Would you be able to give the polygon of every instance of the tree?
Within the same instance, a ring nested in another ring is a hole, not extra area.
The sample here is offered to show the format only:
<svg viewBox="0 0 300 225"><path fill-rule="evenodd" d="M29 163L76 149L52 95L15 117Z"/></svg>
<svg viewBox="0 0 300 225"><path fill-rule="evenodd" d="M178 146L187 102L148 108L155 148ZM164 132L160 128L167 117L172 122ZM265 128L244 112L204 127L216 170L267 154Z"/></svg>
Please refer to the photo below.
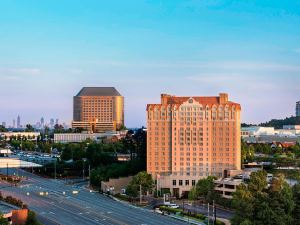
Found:
<svg viewBox="0 0 300 225"><path fill-rule="evenodd" d="M9 224L7 219L5 218L3 218L3 214L1 212L0 215L0 225L8 225Z"/></svg>
<svg viewBox="0 0 300 225"><path fill-rule="evenodd" d="M245 163L253 160L254 156L254 147L252 145L248 146L244 141L242 138L241 143L241 155L242 163Z"/></svg>
<svg viewBox="0 0 300 225"><path fill-rule="evenodd" d="M190 191L188 195L188 199L191 200L197 200L199 196L198 195L196 187L193 187Z"/></svg>
<svg viewBox="0 0 300 225"><path fill-rule="evenodd" d="M242 183L237 189L233 196L233 204L236 211L232 221L232 225L245 224L249 224L266 225L270 225L274 224L283 225L289 225L293 224L292 219L292 215L294 208L294 203L292 191L288 184L285 181L282 175L275 177L269 187L266 178L266 171L258 171L251 174L248 185Z"/></svg>
<svg viewBox="0 0 300 225"><path fill-rule="evenodd" d="M34 212L29 210L28 213L27 219L25 225L40 225L42 224L38 222L36 218L36 216Z"/></svg>
<svg viewBox="0 0 300 225"><path fill-rule="evenodd" d="M33 132L34 130L34 129L31 124L27 124L26 127L25 132Z"/></svg>
<svg viewBox="0 0 300 225"><path fill-rule="evenodd" d="M0 125L0 132L7 132L8 130L4 127L6 126Z"/></svg>
<svg viewBox="0 0 300 225"><path fill-rule="evenodd" d="M211 203L216 199L218 195L215 191L214 189L215 187L214 180L217 178L210 176L206 177L208 178L201 179L197 182L196 187L196 195L197 195L199 199L199 197L204 199L205 201L206 202Z"/></svg>
<svg viewBox="0 0 300 225"><path fill-rule="evenodd" d="M300 225L300 184L298 184L293 187L293 194L295 205L294 212L293 210L294 219L293 217L294 221L294 225Z"/></svg>
<svg viewBox="0 0 300 225"><path fill-rule="evenodd" d="M126 189L126 193L131 196L134 197L136 197L140 189L140 186L141 184L142 192L145 193L152 190L154 186L154 183L151 175L144 171L140 172L138 174L134 176L132 180L129 184Z"/></svg>
<svg viewBox="0 0 300 225"><path fill-rule="evenodd" d="M59 124L55 124L54 126L54 130L53 133L63 133L65 131L63 125Z"/></svg>

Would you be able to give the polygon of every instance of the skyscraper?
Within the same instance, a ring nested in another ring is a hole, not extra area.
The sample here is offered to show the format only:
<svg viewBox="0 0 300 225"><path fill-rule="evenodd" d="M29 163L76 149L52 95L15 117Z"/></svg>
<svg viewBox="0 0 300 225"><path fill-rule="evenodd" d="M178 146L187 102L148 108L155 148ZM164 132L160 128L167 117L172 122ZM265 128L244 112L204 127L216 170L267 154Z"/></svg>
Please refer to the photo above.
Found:
<svg viewBox="0 0 300 225"><path fill-rule="evenodd" d="M41 128L44 128L45 124L44 122L44 118L42 117L40 121L41 125Z"/></svg>
<svg viewBox="0 0 300 225"><path fill-rule="evenodd" d="M56 119L56 120L55 124L59 124L59 119Z"/></svg>
<svg viewBox="0 0 300 225"><path fill-rule="evenodd" d="M21 119L19 115L18 114L17 121L17 128L21 128Z"/></svg>
<svg viewBox="0 0 300 225"><path fill-rule="evenodd" d="M100 132L111 131L116 130L120 128L124 125L124 99L118 91L113 87L84 87L73 99L73 115L72 128L82 128L94 132Z"/></svg>
<svg viewBox="0 0 300 225"><path fill-rule="evenodd" d="M15 128L16 127L16 123L15 119L13 119L13 123L12 127Z"/></svg>
<svg viewBox="0 0 300 225"><path fill-rule="evenodd" d="M212 175L212 176L221 177L229 170L241 170L241 164L240 113L240 104L229 101L227 94L223 93L218 96L210 97L179 97L163 94L161 94L161 104L147 104L147 172L153 175L154 179L159 179L160 188L166 188L174 195L180 195L185 191L189 191L199 179Z"/></svg>
<svg viewBox="0 0 300 225"><path fill-rule="evenodd" d="M297 102L296 103L296 116L300 116L300 101L299 101Z"/></svg>
<svg viewBox="0 0 300 225"><path fill-rule="evenodd" d="M53 128L54 126L54 119L52 117L50 120L50 127Z"/></svg>

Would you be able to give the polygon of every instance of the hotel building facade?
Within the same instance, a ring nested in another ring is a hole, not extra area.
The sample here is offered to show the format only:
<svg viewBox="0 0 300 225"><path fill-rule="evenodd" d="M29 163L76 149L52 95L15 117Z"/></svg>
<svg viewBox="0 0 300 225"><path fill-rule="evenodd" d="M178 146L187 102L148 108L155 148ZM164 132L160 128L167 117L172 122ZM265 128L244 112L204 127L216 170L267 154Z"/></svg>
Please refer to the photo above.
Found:
<svg viewBox="0 0 300 225"><path fill-rule="evenodd" d="M224 177L229 170L241 170L241 157L240 112L241 108L239 104L229 101L227 94L222 93L218 96L212 97L180 97L162 94L160 104L147 104L147 172L151 174L157 183L157 187L161 190L165 189L175 196L180 196L186 193L196 184L198 180L209 176Z"/></svg>
<svg viewBox="0 0 300 225"><path fill-rule="evenodd" d="M99 133L111 131L115 131L121 128L124 124L124 97L113 87L84 87L73 99L73 115L72 128L81 128L90 132Z"/></svg>

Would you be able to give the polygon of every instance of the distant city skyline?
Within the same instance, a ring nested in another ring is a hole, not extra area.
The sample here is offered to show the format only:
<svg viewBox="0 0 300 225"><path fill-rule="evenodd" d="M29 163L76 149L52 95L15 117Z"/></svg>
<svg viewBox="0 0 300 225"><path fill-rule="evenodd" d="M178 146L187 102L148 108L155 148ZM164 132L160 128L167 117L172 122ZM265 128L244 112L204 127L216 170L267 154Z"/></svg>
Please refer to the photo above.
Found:
<svg viewBox="0 0 300 225"><path fill-rule="evenodd" d="M41 119L36 119L36 121L31 122L27 121L23 121L22 123L22 114L19 114L16 118L17 118L17 121L15 118L7 121L3 120L1 122L2 126L4 126L7 128L26 128L26 125L29 124L34 126L38 126L42 127L43 126L47 126L54 127L55 124L61 124L61 125L64 124L69 126L69 124L67 124L63 121L60 123L60 119L58 118L57 117L54 121L54 118L50 118L45 120L44 117L39 118ZM17 122L17 124L16 125L16 120ZM44 123L41 122L44 121Z"/></svg>
<svg viewBox="0 0 300 225"><path fill-rule="evenodd" d="M274 118L284 118L295 114L295 102L300 101L300 2L288 0L244 1L235 2L222 0L192 1L87 1L67 0L59 2L47 0L41 1L27 0L29 1L4 1L0 2L0 63L1 103L0 120L10 124L20 114L23 123L33 123L43 115L46 119L58 118L70 125L73 115L72 111L73 97L84 86L113 86L123 94L125 103L125 125L129 127L140 127L146 124L146 103L151 102L158 102L161 93L183 96L212 96L216 93L225 92L229 94L232 100L241 104L241 122L258 123Z"/></svg>

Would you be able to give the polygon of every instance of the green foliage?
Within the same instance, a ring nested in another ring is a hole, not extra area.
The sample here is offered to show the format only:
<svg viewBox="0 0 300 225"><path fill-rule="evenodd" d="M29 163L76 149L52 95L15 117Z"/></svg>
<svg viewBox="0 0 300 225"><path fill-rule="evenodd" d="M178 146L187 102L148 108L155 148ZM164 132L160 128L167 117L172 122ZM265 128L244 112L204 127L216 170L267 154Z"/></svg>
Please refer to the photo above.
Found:
<svg viewBox="0 0 300 225"><path fill-rule="evenodd" d="M28 215L25 225L42 225L41 223L37 221L36 216L34 212L29 210L28 213Z"/></svg>
<svg viewBox="0 0 300 225"><path fill-rule="evenodd" d="M241 145L241 157L242 163L245 163L251 161L249 162L253 161L254 155L254 151L255 151L253 146L250 145L250 146L246 144L243 140L242 138Z"/></svg>
<svg viewBox="0 0 300 225"><path fill-rule="evenodd" d="M119 193L118 193L113 196L121 200L130 202L132 199L132 198L126 195L122 195Z"/></svg>
<svg viewBox="0 0 300 225"><path fill-rule="evenodd" d="M298 184L293 187L293 197L295 205L295 207L293 211L294 219L293 217L294 221L294 225L300 225L300 184Z"/></svg>
<svg viewBox="0 0 300 225"><path fill-rule="evenodd" d="M106 165L112 164L112 163L116 162L116 160L115 153L118 152L119 148L122 148L117 144L112 143L110 144L102 144L104 143L99 144L95 143L92 143L88 145L86 152L86 157L89 161L90 162L92 167L96 167Z"/></svg>
<svg viewBox="0 0 300 225"><path fill-rule="evenodd" d="M184 211L182 209L178 209L172 208L165 206L161 206L159 207L161 211L164 211L176 214L177 213L181 213Z"/></svg>
<svg viewBox="0 0 300 225"><path fill-rule="evenodd" d="M7 219L5 218L3 218L3 214L1 212L0 215L0 225L8 225L9 224Z"/></svg>
<svg viewBox="0 0 300 225"><path fill-rule="evenodd" d="M249 220L247 219L243 221L239 224L242 225L252 225L253 223Z"/></svg>
<svg viewBox="0 0 300 225"><path fill-rule="evenodd" d="M199 199L197 198L202 198L207 202L212 203L215 198L216 200L219 196L218 194L214 189L215 185L214 183L215 177L209 176L209 177L199 180L195 187L192 189L189 195L189 199L194 200Z"/></svg>
<svg viewBox="0 0 300 225"><path fill-rule="evenodd" d="M7 132L8 130L4 127L6 126L0 125L0 132Z"/></svg>
<svg viewBox="0 0 300 225"><path fill-rule="evenodd" d="M103 165L91 171L91 183L96 186L100 186L101 182L102 181L106 181L110 178L126 177L129 176L137 174L140 171L145 170L145 166L142 162L137 160L133 160L133 161L119 163L115 163L108 165Z"/></svg>
<svg viewBox="0 0 300 225"><path fill-rule="evenodd" d="M233 204L236 210L232 222L233 225L243 224L248 225L248 224L269 225L273 224L284 225L293 225L293 212L295 205L293 198L293 194L291 189L284 179L282 175L275 177L269 187L266 178L266 172L262 171L251 173L249 185L241 184L233 196Z"/></svg>
<svg viewBox="0 0 300 225"><path fill-rule="evenodd" d="M280 129L284 126L282 125L300 125L300 117L290 116L292 117L288 117L284 119L273 119L268 122L263 123L259 124L259 126L274 127L276 129Z"/></svg>
<svg viewBox="0 0 300 225"><path fill-rule="evenodd" d="M144 171L143 171L141 172L140 172L136 175L133 178L126 188L126 194L130 195L129 196L135 197L138 195L140 188L140 184L141 186L143 195L144 194L148 191L150 191L153 189L154 183L151 175Z"/></svg>
<svg viewBox="0 0 300 225"><path fill-rule="evenodd" d="M33 132L34 130L34 129L31 124L27 124L25 130L25 132Z"/></svg>

